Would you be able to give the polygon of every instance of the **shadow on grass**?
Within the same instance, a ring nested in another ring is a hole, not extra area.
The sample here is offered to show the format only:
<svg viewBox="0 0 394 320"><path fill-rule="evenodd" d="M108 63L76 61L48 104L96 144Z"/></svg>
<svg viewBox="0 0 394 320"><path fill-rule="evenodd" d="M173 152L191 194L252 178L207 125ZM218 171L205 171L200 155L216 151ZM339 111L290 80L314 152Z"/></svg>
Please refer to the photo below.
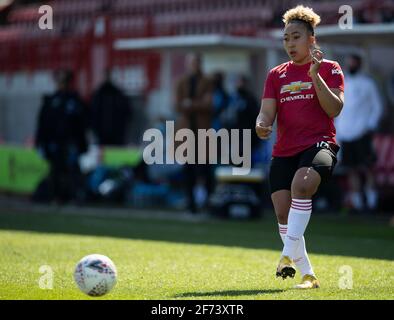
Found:
<svg viewBox="0 0 394 320"><path fill-rule="evenodd" d="M0 230L7 230L30 231L44 233L55 233L110 237L181 243L213 245L257 249L282 250L282 243L279 237L277 224L272 213L267 213L261 220L249 221L211 220L195 222L154 218L142 218L126 216L113 216L109 213L97 215L86 214L75 209L76 213L51 212L41 213L12 211L0 208ZM394 230L388 226L367 221L351 220L338 216L324 217L317 215L312 217L307 230L306 237L308 252L320 254L385 259L394 260ZM103 209L97 211L103 212Z"/></svg>
<svg viewBox="0 0 394 320"><path fill-rule="evenodd" d="M232 290L224 291L202 292L191 292L183 293L173 296L176 298L187 298L204 297L225 296L243 296L250 295L271 294L283 292L286 290L280 289L268 289L266 290Z"/></svg>

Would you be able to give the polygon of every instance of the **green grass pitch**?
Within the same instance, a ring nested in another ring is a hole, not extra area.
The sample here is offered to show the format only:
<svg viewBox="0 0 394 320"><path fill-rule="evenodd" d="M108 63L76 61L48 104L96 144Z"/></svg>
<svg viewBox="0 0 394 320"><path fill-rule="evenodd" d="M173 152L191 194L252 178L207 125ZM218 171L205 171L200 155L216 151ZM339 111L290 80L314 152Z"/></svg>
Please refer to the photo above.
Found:
<svg viewBox="0 0 394 320"><path fill-rule="evenodd" d="M80 292L73 280L73 271L76 263L85 255L96 253L107 255L114 261L118 270L118 283L109 294L99 299L306 299L394 299L394 231L386 224L360 219L351 219L339 216L325 216L313 215L306 234L307 245L311 260L323 288L301 292L292 288L300 279L299 274L293 279L283 280L275 277L275 270L282 247L273 213L267 213L262 220L240 222L219 220L191 221L125 216L108 216L82 214L46 213L21 213L1 212L0 220L0 299L93 299ZM53 289L40 289L39 282L42 275L39 270L42 265L49 265L53 271Z"/></svg>

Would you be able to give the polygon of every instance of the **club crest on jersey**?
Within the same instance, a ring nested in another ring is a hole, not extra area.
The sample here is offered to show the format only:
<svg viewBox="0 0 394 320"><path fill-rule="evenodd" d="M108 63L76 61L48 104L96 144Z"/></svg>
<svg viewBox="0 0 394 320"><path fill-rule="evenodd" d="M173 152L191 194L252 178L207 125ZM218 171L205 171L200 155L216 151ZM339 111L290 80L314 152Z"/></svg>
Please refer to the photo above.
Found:
<svg viewBox="0 0 394 320"><path fill-rule="evenodd" d="M342 71L338 69L332 69L332 75L337 74L342 74Z"/></svg>
<svg viewBox="0 0 394 320"><path fill-rule="evenodd" d="M290 92L290 94L293 94L301 92L303 90L307 90L311 88L312 86L312 82L307 82L297 81L295 82L291 82L290 84L284 85L281 88L281 92L280 90L281 95L283 93Z"/></svg>

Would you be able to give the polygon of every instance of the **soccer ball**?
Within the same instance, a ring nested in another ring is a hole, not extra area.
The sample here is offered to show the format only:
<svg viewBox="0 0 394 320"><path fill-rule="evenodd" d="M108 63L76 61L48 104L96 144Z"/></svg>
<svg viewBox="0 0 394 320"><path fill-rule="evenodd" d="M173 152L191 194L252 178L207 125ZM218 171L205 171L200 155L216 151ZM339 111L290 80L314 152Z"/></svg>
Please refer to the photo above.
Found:
<svg viewBox="0 0 394 320"><path fill-rule="evenodd" d="M81 291L90 296L101 296L106 294L115 286L117 279L117 271L113 262L106 256L98 254L92 254L82 258L76 266L74 273L74 278L76 283Z"/></svg>

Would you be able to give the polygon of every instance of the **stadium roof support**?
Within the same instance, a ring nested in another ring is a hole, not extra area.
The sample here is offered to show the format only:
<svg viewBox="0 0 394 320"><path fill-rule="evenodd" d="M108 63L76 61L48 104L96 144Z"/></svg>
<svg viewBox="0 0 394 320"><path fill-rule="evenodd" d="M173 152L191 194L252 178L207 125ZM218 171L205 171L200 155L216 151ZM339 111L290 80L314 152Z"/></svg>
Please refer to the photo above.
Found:
<svg viewBox="0 0 394 320"><path fill-rule="evenodd" d="M195 50L218 49L246 49L249 51L257 51L270 48L280 47L282 43L277 43L277 41L272 39L264 39L258 38L223 35L189 35L185 36L169 36L153 38L123 39L119 39L114 42L114 48L118 50Z"/></svg>

